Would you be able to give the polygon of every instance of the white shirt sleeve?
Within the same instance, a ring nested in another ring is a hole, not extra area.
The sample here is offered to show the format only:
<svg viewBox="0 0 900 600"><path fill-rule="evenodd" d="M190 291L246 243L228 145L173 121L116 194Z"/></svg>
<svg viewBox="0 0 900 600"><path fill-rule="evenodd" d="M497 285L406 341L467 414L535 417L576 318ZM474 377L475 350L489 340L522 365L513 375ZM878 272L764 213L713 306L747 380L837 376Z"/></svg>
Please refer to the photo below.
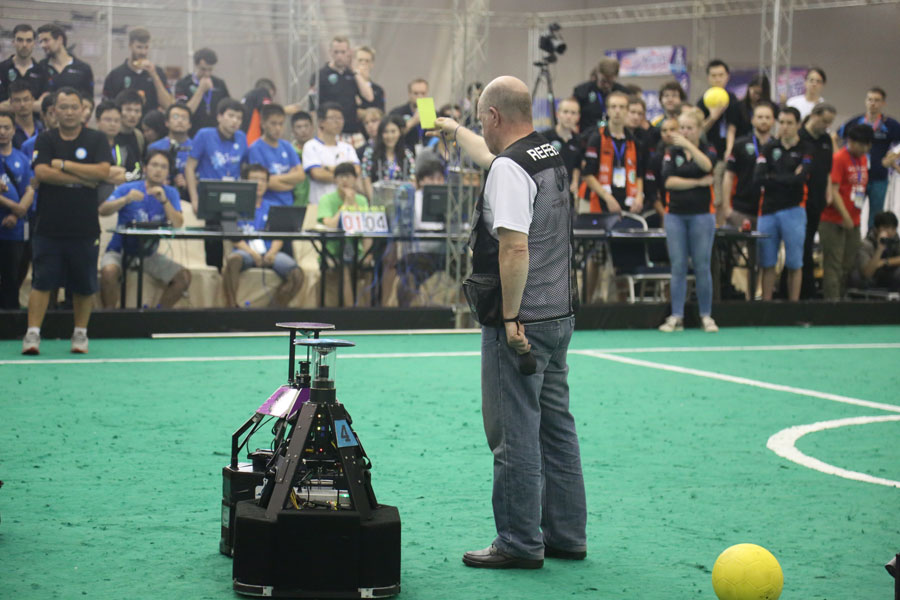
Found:
<svg viewBox="0 0 900 600"><path fill-rule="evenodd" d="M537 192L536 184L523 168L507 157L501 157L494 160L487 177L484 193L485 199L483 214L486 225L493 236L497 239L497 228L502 227L528 235L533 215L533 205Z"/></svg>
<svg viewBox="0 0 900 600"><path fill-rule="evenodd" d="M338 144L340 147L340 153L339 162L350 162L354 164L360 164L359 158L356 151L353 146L345 142L340 142L339 140Z"/></svg>
<svg viewBox="0 0 900 600"><path fill-rule="evenodd" d="M323 166L323 158L321 154L322 145L314 139L307 141L304 145L302 155L302 163L304 171L308 172L311 168Z"/></svg>

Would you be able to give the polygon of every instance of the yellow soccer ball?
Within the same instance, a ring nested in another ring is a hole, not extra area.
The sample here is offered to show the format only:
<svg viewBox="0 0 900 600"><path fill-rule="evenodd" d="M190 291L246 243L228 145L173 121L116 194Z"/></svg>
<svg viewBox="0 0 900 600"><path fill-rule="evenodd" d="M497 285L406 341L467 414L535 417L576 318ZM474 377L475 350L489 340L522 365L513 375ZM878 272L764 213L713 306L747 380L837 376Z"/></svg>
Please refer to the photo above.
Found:
<svg viewBox="0 0 900 600"><path fill-rule="evenodd" d="M759 545L744 543L729 547L718 556L712 571L712 582L714 591L719 600L778 600L783 586L783 573L777 560L769 551Z"/></svg>
<svg viewBox="0 0 900 600"><path fill-rule="evenodd" d="M712 109L728 105L730 100L728 92L723 87L711 87L703 94L703 101L706 107L711 110Z"/></svg>

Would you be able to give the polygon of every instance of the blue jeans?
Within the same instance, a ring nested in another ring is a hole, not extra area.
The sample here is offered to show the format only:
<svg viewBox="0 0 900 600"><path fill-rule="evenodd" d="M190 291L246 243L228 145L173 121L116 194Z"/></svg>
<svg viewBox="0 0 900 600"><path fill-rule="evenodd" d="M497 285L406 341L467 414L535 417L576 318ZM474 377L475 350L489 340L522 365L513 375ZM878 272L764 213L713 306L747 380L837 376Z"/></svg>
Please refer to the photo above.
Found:
<svg viewBox="0 0 900 600"><path fill-rule="evenodd" d="M868 230L874 229L874 216L884 210L884 204L888 183L888 179L876 180L870 179L867 186L867 194L869 201Z"/></svg>
<svg viewBox="0 0 900 600"><path fill-rule="evenodd" d="M574 419L569 410L567 351L574 327L574 317L524 326L537 364L537 372L529 377L519 373L516 353L508 346L504 328L482 327L482 405L485 433L494 458L493 509L497 533L494 545L504 553L521 558L543 558L545 544L564 550L581 551L586 549L586 502L579 447Z"/></svg>
<svg viewBox="0 0 900 600"><path fill-rule="evenodd" d="M677 317L683 317L687 287L688 257L692 263L695 277L700 316L710 316L713 291L711 269L711 258L715 232L715 217L712 213L692 214L678 214L668 213L664 222L668 252L670 257L672 277L671 282L671 315Z"/></svg>

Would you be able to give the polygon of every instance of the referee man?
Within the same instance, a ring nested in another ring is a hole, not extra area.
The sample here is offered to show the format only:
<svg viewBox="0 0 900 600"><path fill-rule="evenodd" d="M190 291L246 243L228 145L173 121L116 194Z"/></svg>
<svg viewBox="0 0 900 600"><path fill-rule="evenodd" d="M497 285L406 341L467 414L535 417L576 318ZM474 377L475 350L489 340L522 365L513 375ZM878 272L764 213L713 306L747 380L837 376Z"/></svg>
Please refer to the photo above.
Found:
<svg viewBox="0 0 900 600"><path fill-rule="evenodd" d="M484 138L448 119L439 118L436 125L488 172L476 209L471 240L474 273L499 275L502 292L503 327L482 327L482 408L486 437L494 457L493 507L497 536L488 548L464 553L463 561L468 567L541 569L544 557L580 560L586 556L586 504L578 438L569 408L567 349L574 327L570 245L571 219L566 169L560 154L532 127L531 100L527 86L515 77L503 76L486 86L477 105ZM528 375L519 372L519 355L530 351L537 364L535 373Z"/></svg>

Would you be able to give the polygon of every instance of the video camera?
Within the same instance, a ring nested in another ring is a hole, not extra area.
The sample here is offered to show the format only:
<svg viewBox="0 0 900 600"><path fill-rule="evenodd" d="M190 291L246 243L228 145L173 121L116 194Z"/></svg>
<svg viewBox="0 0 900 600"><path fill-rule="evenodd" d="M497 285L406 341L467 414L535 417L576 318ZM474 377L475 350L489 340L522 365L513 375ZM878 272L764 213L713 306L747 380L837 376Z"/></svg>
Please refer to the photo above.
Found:
<svg viewBox="0 0 900 600"><path fill-rule="evenodd" d="M550 23L545 33L540 36L539 41L539 49L545 53L543 60L548 63L554 63L557 59L557 55L561 55L565 53L567 46L560 33L562 27L557 23Z"/></svg>

